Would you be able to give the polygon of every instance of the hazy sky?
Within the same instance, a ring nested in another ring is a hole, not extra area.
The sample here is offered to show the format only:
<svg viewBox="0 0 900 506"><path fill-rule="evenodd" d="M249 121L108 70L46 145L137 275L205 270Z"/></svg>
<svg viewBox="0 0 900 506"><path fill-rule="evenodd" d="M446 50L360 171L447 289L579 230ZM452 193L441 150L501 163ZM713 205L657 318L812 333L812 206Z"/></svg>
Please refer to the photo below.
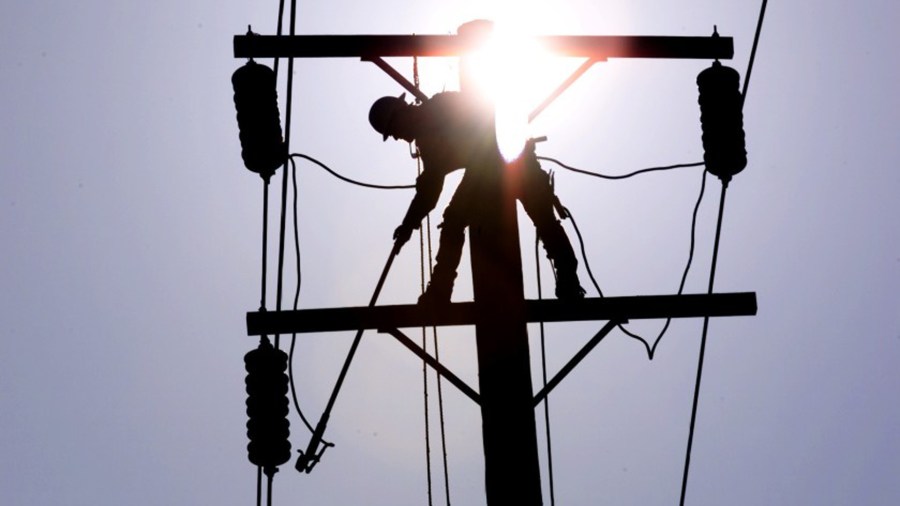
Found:
<svg viewBox="0 0 900 506"><path fill-rule="evenodd" d="M0 6L0 260L0 505L251 505L255 499L255 469L246 459L243 355L257 344L246 333L244 316L259 306L261 180L243 168L229 76L243 62L232 57L232 36L247 30L274 34L278 2L60 2L12 0ZM888 0L799 2L770 1L745 109L749 164L729 188L717 281L718 291L756 291L759 315L711 321L687 504L891 505L900 503L900 246L898 57L900 8ZM650 362L640 344L615 331L550 396L556 502L561 506L604 504L677 505L702 320L676 320ZM299 475L287 464L275 478L275 504L427 505L421 363L388 336L367 333L325 435L337 444L310 475ZM612 173L702 159L695 77L709 61L616 60L597 65L541 117L535 132L550 137L538 152L578 167ZM674 294L688 252L690 216L699 188L702 169L684 169L614 183L557 170L557 193L579 220L592 268L607 295ZM299 165L299 220L303 276L300 307L356 306L367 303L412 192L354 188L302 161ZM292 150L312 155L350 177L385 184L410 183L417 171L404 143L384 142L366 123L367 108L375 98L402 90L373 65L349 59L296 62ZM758 1L583 1L519 3L548 34L629 35L709 35L714 25L735 42L734 68L745 73L759 8ZM466 20L505 15L503 2L331 2L298 2L299 34L453 33ZM463 394L444 386L451 501L461 505L484 504L479 411ZM353 334L299 336L294 368L302 405L314 419L323 409ZM710 178L699 218L695 263L686 292L706 291L719 184ZM442 330L441 358L471 385L478 384L471 330ZM602 324L548 325L548 365L554 373ZM382 303L411 303L419 290L417 250L403 250L382 294ZM423 62L423 87L430 93L455 86L449 61ZM533 226L520 219L528 297L535 297ZM434 438L435 504L443 504L443 479ZM468 269L463 268L454 301L472 297ZM291 444L305 448L309 435L293 416ZM642 322L633 329L654 334L662 322ZM438 213L460 177L449 178ZM411 77L411 59L391 61ZM289 267L286 286L291 293L297 276ZM543 417L538 418L544 467ZM545 290L553 284L543 264Z"/></svg>

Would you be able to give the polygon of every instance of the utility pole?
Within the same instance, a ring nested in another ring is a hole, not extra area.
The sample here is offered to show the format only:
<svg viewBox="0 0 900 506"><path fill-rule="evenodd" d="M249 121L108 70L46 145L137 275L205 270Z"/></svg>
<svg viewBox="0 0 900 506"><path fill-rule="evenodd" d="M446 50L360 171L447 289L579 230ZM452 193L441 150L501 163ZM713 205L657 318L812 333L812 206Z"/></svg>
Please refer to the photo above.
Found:
<svg viewBox="0 0 900 506"><path fill-rule="evenodd" d="M517 204L509 171L503 165L491 164L486 166L466 168L468 175L480 177L482 193L478 198L485 205L484 212L474 213L469 228L473 292L476 315L475 326L485 468L485 485L488 504L506 504L526 506L539 506L542 502L529 348L524 306L524 289L517 217ZM459 27L459 35L472 38L486 38L492 29L490 22L474 21ZM476 93L467 56L460 59L460 86L463 93Z"/></svg>
<svg viewBox="0 0 900 506"><path fill-rule="evenodd" d="M473 217L469 226L474 302L450 304L440 308L423 308L413 305L247 313L249 335L372 329L391 334L481 406L487 502L488 506L539 506L542 500L534 407L615 325L631 319L650 318L755 315L757 302L754 293L603 298L574 301L525 301L515 195L509 188L510 172L499 165L466 168L479 171L482 211ZM460 81L463 92L470 84L466 54L484 40L490 25L474 22L461 26L457 36L426 35L270 36L236 36L234 41L235 57L355 57L375 63L409 91L418 91L380 58L391 56L461 56ZM562 55L587 57L596 62L611 58L731 58L733 51L730 37L616 37L564 36L541 38L545 45ZM532 387L527 329L527 322L609 320L606 324L536 397ZM479 380L479 393L464 383L399 331L401 327L475 324ZM578 77L574 75L559 92Z"/></svg>

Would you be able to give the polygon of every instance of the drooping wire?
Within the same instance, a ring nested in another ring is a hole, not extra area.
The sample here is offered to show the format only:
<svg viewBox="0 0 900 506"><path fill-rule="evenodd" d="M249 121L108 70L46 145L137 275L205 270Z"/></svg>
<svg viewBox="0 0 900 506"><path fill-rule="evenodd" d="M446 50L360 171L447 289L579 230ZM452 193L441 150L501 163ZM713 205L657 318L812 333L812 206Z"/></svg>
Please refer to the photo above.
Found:
<svg viewBox="0 0 900 506"><path fill-rule="evenodd" d="M298 308L299 298L302 282L301 257L299 241L298 216L298 204L297 171L295 162L291 158L293 199L292 207L293 221L293 230L296 264L297 282L292 307L295 312ZM314 432L312 425L305 416L300 407L296 391L293 373L293 360L296 343L297 333L292 333L288 357L288 374L290 390L295 410L301 420L310 432ZM329 446L333 446L333 444L323 439L323 444Z"/></svg>
<svg viewBox="0 0 900 506"><path fill-rule="evenodd" d="M551 506L555 506L554 474L553 469L552 450L549 405L549 395L543 399L548 466L548 481L550 492L550 498ZM548 381L547 376L546 348L545 341L545 330L544 321L539 321L542 376L543 389L546 390ZM539 247L539 237L536 237L534 250L535 254L536 276L537 284L538 300L542 300L542 288L540 262Z"/></svg>
<svg viewBox="0 0 900 506"><path fill-rule="evenodd" d="M374 184L357 181L342 175L332 169L320 161L308 155L298 153L294 153L289 156L292 158L301 158L311 162L318 166L337 178L348 183L367 188L388 190L403 189L414 189L416 184L400 185L384 185Z"/></svg>
<svg viewBox="0 0 900 506"><path fill-rule="evenodd" d="M554 158L541 156L538 156L537 159L551 162L565 169L578 173L608 180L619 180L628 178L645 173L670 170L684 168L703 166L705 162L699 162L647 168L638 170L622 175L609 175L572 167Z"/></svg>
<svg viewBox="0 0 900 506"><path fill-rule="evenodd" d="M709 317L705 317L703 326L696 379L693 398L691 419L689 429L688 443L686 449L683 478L679 505L684 506L686 494L686 490L689 474L692 446L699 400L699 392L701 383L707 337L708 333ZM767 0L762 0L756 29L741 94L741 106L745 105L746 95L760 37L767 5ZM708 289L708 293L713 293L715 275L720 237L728 179L723 179L717 220L717 224Z"/></svg>
<svg viewBox="0 0 900 506"><path fill-rule="evenodd" d="M680 296L683 292L684 288L693 260L695 248L696 228L698 212L704 196L706 179L706 170L701 174L701 187L693 210L692 217L690 237L690 243L688 257L682 276L677 293ZM641 341L645 345L650 361L654 356L656 347L666 332L670 325L672 318L667 318L663 327L651 345L644 338L629 331L623 326L619 326L620 330L631 338Z"/></svg>
<svg viewBox="0 0 900 506"><path fill-rule="evenodd" d="M700 191L692 214L692 218L690 238L690 245L688 257L678 290L678 295L682 294L687 277L693 260L696 231L696 226L698 211L704 195L705 189L705 171L704 171L701 183ZM575 219L570 210L564 207L564 209L572 224L579 242L580 249L585 268L592 283L600 297L605 297L591 269L586 253L583 237ZM619 329L628 336L643 343L648 354L648 358L652 360L655 352L656 346L660 341L669 327L671 319L669 318L651 346L646 339L630 331L622 324L618 325Z"/></svg>

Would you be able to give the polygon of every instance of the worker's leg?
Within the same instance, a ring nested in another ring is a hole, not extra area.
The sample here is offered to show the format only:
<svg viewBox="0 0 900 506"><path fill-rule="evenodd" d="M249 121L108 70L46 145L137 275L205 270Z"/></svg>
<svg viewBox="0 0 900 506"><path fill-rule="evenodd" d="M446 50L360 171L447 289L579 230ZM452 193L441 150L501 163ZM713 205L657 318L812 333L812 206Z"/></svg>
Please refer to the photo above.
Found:
<svg viewBox="0 0 900 506"><path fill-rule="evenodd" d="M454 195L444 213L440 236L438 251L430 282L426 291L419 299L419 303L440 304L449 303L460 260L465 239L465 228L467 224L467 200L461 186Z"/></svg>
<svg viewBox="0 0 900 506"><path fill-rule="evenodd" d="M568 237L553 212L555 197L551 188L548 174L541 170L539 164L535 160L527 164L522 175L521 188L519 197L525 210L535 225L537 234L554 266L556 277L556 296L561 299L573 299L582 298L585 292L579 282L577 275L577 259Z"/></svg>

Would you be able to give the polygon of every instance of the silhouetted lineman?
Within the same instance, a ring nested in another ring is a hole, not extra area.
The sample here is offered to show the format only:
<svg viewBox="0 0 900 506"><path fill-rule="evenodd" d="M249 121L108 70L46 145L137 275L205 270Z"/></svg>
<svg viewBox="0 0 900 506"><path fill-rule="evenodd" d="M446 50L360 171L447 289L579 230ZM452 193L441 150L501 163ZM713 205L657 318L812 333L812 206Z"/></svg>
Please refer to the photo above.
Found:
<svg viewBox="0 0 900 506"><path fill-rule="evenodd" d="M585 296L576 273L577 261L570 242L553 210L558 201L553 193L548 174L541 169L534 153L534 144L531 140L520 157L509 163L505 162L497 146L492 108L462 93L445 91L418 105L407 104L403 97L382 97L373 104L369 112L369 123L386 139L390 137L416 143L423 162L423 170L416 182L416 193L401 224L394 232L394 239L401 246L409 240L413 230L419 228L422 220L435 206L442 190L445 175L460 168L467 169L443 216L439 246L432 278L426 291L419 299L419 304L443 304L449 302L465 239L464 232L472 217L483 210L480 188L493 177L508 177L508 189L520 202L536 227L537 233L554 265L556 276L556 296L561 299L579 299Z"/></svg>

